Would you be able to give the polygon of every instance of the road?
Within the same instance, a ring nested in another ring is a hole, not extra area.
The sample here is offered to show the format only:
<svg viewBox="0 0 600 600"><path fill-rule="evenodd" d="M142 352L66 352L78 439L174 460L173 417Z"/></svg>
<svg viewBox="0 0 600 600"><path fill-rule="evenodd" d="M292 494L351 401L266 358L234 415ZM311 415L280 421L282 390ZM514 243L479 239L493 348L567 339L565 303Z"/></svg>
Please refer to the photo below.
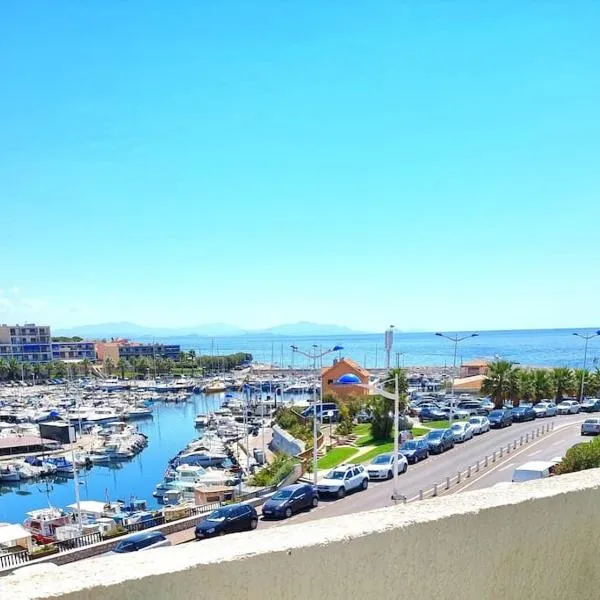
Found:
<svg viewBox="0 0 600 600"><path fill-rule="evenodd" d="M579 430L580 424L587 416L582 414L541 419L526 423L516 423L505 429L491 431L465 443L456 445L454 449L441 455L435 455L415 465L409 466L408 471L399 478L400 493L410 499L418 497L419 490L427 490L435 483L443 483L448 476L454 476L459 471L463 471L485 456L497 452L497 461L487 469L478 473L447 493L461 492L467 489L477 489L490 486L501 481L510 481L514 467L530 460L543 460L563 455L567 448L580 441L588 439L580 437ZM303 512L283 521L260 521L259 530L294 523L299 523L379 508L391 505L392 481L382 482L371 482L367 490L349 495L341 500L323 498L317 508L309 512ZM554 423L554 430L506 454L507 445L547 423ZM499 458L499 448L504 446L503 457Z"/></svg>

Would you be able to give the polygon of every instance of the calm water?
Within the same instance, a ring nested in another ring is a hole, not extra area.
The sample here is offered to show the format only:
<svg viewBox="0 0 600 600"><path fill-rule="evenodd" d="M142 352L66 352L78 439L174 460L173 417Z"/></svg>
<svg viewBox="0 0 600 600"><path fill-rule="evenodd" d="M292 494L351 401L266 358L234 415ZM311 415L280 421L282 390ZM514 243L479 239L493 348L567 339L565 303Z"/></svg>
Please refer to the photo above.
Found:
<svg viewBox="0 0 600 600"><path fill-rule="evenodd" d="M292 356L290 345L294 344L304 350L310 350L313 344L325 349L341 344L344 348L342 354L356 360L369 368L385 366L384 333L343 336L296 337L241 335L243 336L207 338L192 336L177 338L167 338L173 343L179 343L185 349L194 349L204 354L225 354L238 351L251 352L256 360L285 365L306 366L308 360L298 355ZM471 338L459 343L459 359L467 360L476 357L491 359L498 355L505 359L527 365L581 367L584 347L583 340L572 335L573 330L543 330L484 331L476 338ZM424 366L452 364L453 345L449 341L429 333L403 333L395 332L392 364L396 361L395 352L403 353L399 358L399 364ZM588 366L600 365L600 337L589 342Z"/></svg>
<svg viewBox="0 0 600 600"><path fill-rule="evenodd" d="M216 410L224 400L224 394L209 395L195 394L187 403L155 403L153 418L135 421L140 431L148 435L148 446L132 460L110 466L98 465L89 470L80 472L82 481L79 486L81 500L129 500L132 496L147 500L150 507L158 506L152 495L155 487L162 479L169 459L173 457L192 440L199 436L193 424L196 414ZM23 522L26 512L47 506L64 507L75 502L73 478L48 479L48 487L45 480L31 480L14 484L0 483L0 522ZM295 402L304 399L300 393L292 397Z"/></svg>
<svg viewBox="0 0 600 600"><path fill-rule="evenodd" d="M154 404L154 416L150 419L139 420L135 423L140 431L149 436L148 446L132 460L113 466L94 466L91 470L82 472L83 483L79 486L82 500L104 500L108 497L112 500L119 499L128 501L132 495L147 500L152 507L156 505L152 492L156 484L161 480L169 460L190 441L198 435L193 425L196 413L217 409L223 399L222 395L194 395L188 403L165 403L159 402ZM49 492L47 497L45 483L40 480L12 484L0 483L0 521L21 522L27 511L52 505L62 507L75 502L73 478L49 481Z"/></svg>

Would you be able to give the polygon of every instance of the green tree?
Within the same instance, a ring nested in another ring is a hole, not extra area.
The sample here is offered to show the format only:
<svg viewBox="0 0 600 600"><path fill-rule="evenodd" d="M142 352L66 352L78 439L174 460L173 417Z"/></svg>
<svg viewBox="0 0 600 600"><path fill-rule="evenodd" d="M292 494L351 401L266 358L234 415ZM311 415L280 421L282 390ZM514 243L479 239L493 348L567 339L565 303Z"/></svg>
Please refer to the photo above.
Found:
<svg viewBox="0 0 600 600"><path fill-rule="evenodd" d="M168 358L163 361L164 365L164 370L167 374L171 374L172 373L174 368L175 368L175 363L172 359Z"/></svg>
<svg viewBox="0 0 600 600"><path fill-rule="evenodd" d="M534 372L534 398L536 402L538 402L544 399L549 399L553 397L554 393L552 374L546 369L536 369Z"/></svg>
<svg viewBox="0 0 600 600"><path fill-rule="evenodd" d="M575 369L573 374L576 394L579 400L583 400L583 398L579 398L581 391L581 382L583 376L584 384L583 397L591 395L590 388L590 379L592 374L589 370L585 369Z"/></svg>
<svg viewBox="0 0 600 600"><path fill-rule="evenodd" d="M498 360L488 364L488 371L482 384L481 391L492 399L496 408L502 408L504 401L508 399L513 391L514 381L514 372L515 370L514 363L504 360Z"/></svg>
<svg viewBox="0 0 600 600"><path fill-rule="evenodd" d="M33 365L32 372L33 376L34 376L36 381L38 382L42 379L43 379L46 373L46 367L47 366L42 363L36 363Z"/></svg>
<svg viewBox="0 0 600 600"><path fill-rule="evenodd" d="M119 360L117 364L117 368L119 369L121 379L125 379L125 373L130 367L130 366L127 360L123 358L119 358Z"/></svg>
<svg viewBox="0 0 600 600"><path fill-rule="evenodd" d="M336 433L343 436L351 434L353 429L353 422L348 407L344 404L340 404L339 409L339 414L340 418L339 423L336 429Z"/></svg>
<svg viewBox="0 0 600 600"><path fill-rule="evenodd" d="M600 368L596 368L595 371L590 374L588 388L590 396L594 397L598 397L600 394Z"/></svg>
<svg viewBox="0 0 600 600"><path fill-rule="evenodd" d="M91 366L91 363L89 359L86 358L81 361L81 365L83 369L84 375L87 377L89 374Z"/></svg>
<svg viewBox="0 0 600 600"><path fill-rule="evenodd" d="M113 360L109 357L106 357L103 362L103 366L104 370L109 377L111 377L114 371L115 365Z"/></svg>
<svg viewBox="0 0 600 600"><path fill-rule="evenodd" d="M520 398L527 401L532 401L535 397L535 371L522 369L518 371L519 380L518 385L520 393Z"/></svg>
<svg viewBox="0 0 600 600"><path fill-rule="evenodd" d="M51 365L52 371L54 378L65 378L67 374L67 364L62 361L58 360L56 361L52 361Z"/></svg>
<svg viewBox="0 0 600 600"><path fill-rule="evenodd" d="M8 361L2 358L0 358L0 380L4 380L8 378L10 371L10 367Z"/></svg>
<svg viewBox="0 0 600 600"><path fill-rule="evenodd" d="M566 367L553 368L552 373L554 385L555 401L560 402L566 396L574 394L576 387L573 370Z"/></svg>
<svg viewBox="0 0 600 600"><path fill-rule="evenodd" d="M391 438L393 430L394 400L379 395L373 396L369 404L369 408L372 414L371 427L371 434L374 439L380 439L385 440ZM404 369L390 369L385 377L384 390L393 394L395 391L395 376L398 375L399 405L399 411L400 415L406 409L406 398L408 387Z"/></svg>
<svg viewBox="0 0 600 600"><path fill-rule="evenodd" d="M21 364L17 359L12 358L8 360L9 372L9 378L13 380L17 380L21 378L21 374L22 372L21 368Z"/></svg>

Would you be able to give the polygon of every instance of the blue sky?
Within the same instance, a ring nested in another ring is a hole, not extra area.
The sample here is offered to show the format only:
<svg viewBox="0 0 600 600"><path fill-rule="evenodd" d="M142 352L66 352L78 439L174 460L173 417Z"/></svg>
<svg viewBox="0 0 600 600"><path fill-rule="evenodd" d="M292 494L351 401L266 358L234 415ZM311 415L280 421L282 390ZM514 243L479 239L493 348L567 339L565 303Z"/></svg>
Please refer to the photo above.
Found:
<svg viewBox="0 0 600 600"><path fill-rule="evenodd" d="M108 2L6 3L0 19L0 198L2 219L0 285L0 322L43 321L58 327L125 319L147 325L176 326L222 321L249 328L301 320L338 323L365 330L381 330L392 321L398 328L471 329L597 326L599 297L600 85L599 3L515 2L190 2Z"/></svg>

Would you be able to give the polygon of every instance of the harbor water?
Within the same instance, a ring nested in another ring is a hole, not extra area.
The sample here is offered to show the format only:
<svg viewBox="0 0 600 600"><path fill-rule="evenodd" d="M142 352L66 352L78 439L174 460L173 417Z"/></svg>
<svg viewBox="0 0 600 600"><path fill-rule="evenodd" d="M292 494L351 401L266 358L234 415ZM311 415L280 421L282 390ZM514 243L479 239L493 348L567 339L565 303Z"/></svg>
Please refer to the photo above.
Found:
<svg viewBox="0 0 600 600"><path fill-rule="evenodd" d="M148 446L134 458L123 462L94 465L92 469L79 471L81 500L121 500L128 501L133 497L147 500L150 507L159 506L151 494L162 479L169 459L173 457L192 440L200 435L193 425L196 414L215 410L220 407L224 398L223 394L208 395L194 394L185 402L156 402L153 406L153 417L132 421L140 431L148 436ZM64 507L75 502L74 478L51 477L14 483L0 482L0 522L18 523L24 521L26 512L50 506Z"/></svg>

